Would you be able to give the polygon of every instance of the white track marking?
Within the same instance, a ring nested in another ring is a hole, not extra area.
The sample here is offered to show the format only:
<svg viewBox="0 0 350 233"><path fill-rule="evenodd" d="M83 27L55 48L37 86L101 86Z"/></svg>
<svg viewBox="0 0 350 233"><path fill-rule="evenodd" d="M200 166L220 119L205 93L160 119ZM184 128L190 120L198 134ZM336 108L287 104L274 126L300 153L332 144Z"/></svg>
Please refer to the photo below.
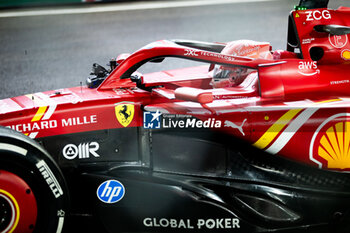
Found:
<svg viewBox="0 0 350 233"><path fill-rule="evenodd" d="M279 1L277 0L215 0L217 1L209 0L194 0L190 1L171 1L149 2L129 3L104 5L100 6L91 5L83 6L78 8L74 7L62 9L32 10L26 10L12 11L0 13L0 18L15 17L33 16L54 15L77 14L95 13L124 11L141 10L154 9L171 8L186 7L199 6L218 5L240 3L256 2L260 2Z"/></svg>

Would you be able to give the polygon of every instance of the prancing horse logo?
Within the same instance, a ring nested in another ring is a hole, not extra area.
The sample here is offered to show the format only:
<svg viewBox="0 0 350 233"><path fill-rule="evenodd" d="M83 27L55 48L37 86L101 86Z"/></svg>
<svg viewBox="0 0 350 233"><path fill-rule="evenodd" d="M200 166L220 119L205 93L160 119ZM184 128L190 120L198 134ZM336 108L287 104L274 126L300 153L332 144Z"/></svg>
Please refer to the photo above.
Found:
<svg viewBox="0 0 350 233"><path fill-rule="evenodd" d="M122 102L115 105L115 113L118 121L123 127L127 127L132 121L134 116L134 112L135 108L133 103L131 102Z"/></svg>

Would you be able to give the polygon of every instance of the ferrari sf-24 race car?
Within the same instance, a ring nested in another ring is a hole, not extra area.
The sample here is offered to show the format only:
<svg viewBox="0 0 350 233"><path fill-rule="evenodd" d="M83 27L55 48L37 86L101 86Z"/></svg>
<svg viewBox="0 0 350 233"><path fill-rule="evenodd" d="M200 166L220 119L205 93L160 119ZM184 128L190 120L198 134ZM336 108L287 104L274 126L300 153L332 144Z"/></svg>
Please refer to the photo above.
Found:
<svg viewBox="0 0 350 233"><path fill-rule="evenodd" d="M86 86L43 92L0 100L0 165L0 233L59 233L77 228L80 233L92 228L98 232L208 232L343 232L349 232L350 228L350 97L350 45L348 37L350 30L350 8L341 7L336 10L327 9L328 0L314 1L302 0L289 17L287 50L272 51L269 43L244 40L225 43L213 43L179 40L163 40L149 44L132 54L123 54L111 62L108 70L96 64ZM143 74L139 73L143 66L152 63L159 63L168 58L189 60L200 62L200 66Z"/></svg>

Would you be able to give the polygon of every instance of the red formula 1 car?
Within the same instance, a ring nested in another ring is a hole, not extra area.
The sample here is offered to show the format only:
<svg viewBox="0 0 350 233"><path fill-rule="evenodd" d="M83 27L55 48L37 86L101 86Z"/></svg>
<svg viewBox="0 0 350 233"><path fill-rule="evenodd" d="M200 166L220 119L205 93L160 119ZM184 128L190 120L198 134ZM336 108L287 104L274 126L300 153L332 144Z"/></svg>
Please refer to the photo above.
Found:
<svg viewBox="0 0 350 233"><path fill-rule="evenodd" d="M287 51L272 51L269 43L244 40L225 43L210 43L178 40L153 42L130 55L124 54L110 62L110 71L94 63L92 77L87 80L88 86L43 92L1 100L0 107L0 148L0 233L65 232L76 229L80 232L182 232L186 231L195 232L350 232L350 153L350 44L348 36L350 32L350 8L343 7L333 10L327 8L328 0L302 0L289 17ZM165 59L200 61L200 66L141 75L140 70L147 64L160 63Z"/></svg>

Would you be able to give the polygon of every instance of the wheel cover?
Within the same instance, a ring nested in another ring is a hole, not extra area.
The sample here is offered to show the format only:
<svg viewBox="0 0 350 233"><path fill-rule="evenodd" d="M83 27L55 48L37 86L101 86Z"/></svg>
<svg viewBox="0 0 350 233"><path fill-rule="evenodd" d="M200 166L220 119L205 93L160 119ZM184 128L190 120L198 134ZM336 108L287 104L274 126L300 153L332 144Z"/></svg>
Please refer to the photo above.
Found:
<svg viewBox="0 0 350 233"><path fill-rule="evenodd" d="M30 187L25 181L15 174L4 170L0 170L0 233L29 233L33 232L36 223L37 215L37 203L34 195Z"/></svg>

